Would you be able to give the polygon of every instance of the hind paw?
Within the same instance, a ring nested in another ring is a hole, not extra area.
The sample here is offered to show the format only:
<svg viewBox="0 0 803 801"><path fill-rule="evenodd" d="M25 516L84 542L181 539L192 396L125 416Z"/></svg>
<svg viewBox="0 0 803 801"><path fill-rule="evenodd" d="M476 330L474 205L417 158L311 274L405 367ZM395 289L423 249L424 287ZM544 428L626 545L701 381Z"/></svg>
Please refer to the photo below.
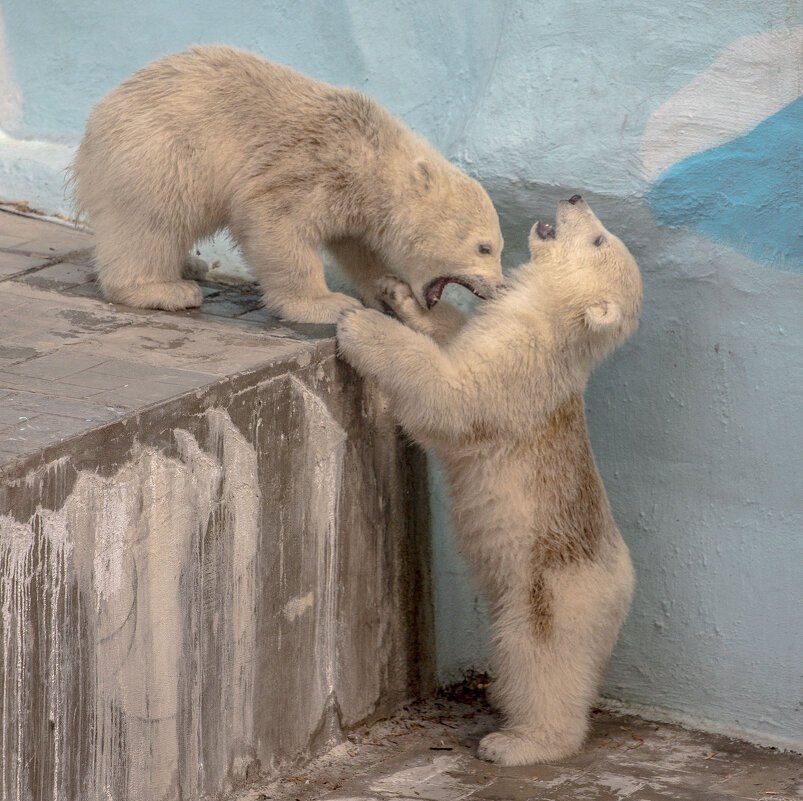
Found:
<svg viewBox="0 0 803 801"><path fill-rule="evenodd" d="M570 743L560 738L552 739L539 730L531 730L519 728L510 728L491 733L481 739L477 754L483 759L504 766L518 766L563 759L575 754L582 743Z"/></svg>

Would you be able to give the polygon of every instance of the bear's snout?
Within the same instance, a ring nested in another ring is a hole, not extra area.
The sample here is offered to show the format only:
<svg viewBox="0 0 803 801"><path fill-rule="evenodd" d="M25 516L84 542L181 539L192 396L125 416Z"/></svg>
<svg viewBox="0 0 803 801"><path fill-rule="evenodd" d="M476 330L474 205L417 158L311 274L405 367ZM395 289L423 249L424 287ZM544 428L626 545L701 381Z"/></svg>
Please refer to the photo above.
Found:
<svg viewBox="0 0 803 801"><path fill-rule="evenodd" d="M569 198L568 202L573 205L575 205L579 202L583 200L582 196L578 194L576 194Z"/></svg>

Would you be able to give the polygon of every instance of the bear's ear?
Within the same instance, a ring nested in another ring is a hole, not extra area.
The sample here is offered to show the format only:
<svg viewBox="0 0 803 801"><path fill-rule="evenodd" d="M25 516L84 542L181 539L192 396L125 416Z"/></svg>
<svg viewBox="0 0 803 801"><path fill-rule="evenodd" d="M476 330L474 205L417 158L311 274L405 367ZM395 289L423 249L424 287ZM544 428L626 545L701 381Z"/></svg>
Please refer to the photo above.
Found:
<svg viewBox="0 0 803 801"><path fill-rule="evenodd" d="M422 193L428 192L431 188L435 179L435 169L434 164L424 157L419 157L414 163L410 178L413 188Z"/></svg>
<svg viewBox="0 0 803 801"><path fill-rule="evenodd" d="M620 324L622 320L622 313L620 305L613 301L603 301L586 308L584 314L585 322L592 331L602 332Z"/></svg>

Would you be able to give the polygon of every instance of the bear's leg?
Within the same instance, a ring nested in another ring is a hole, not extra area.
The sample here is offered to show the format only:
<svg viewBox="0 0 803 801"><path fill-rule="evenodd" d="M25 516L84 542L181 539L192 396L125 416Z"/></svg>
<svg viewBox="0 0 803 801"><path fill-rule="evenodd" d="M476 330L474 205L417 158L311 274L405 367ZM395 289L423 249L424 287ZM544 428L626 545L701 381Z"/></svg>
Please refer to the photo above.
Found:
<svg viewBox="0 0 803 801"><path fill-rule="evenodd" d="M392 398L397 418L407 429L436 431L444 438L464 437L472 428L497 419L499 406L494 407L487 396L487 389L495 385L489 375L491 365L488 360L478 360L471 342L459 354L443 348L430 337L406 326L399 321L372 309L361 309L343 315L338 321L337 336L339 353L361 374L376 379L380 390Z"/></svg>
<svg viewBox="0 0 803 801"><path fill-rule="evenodd" d="M376 296L381 304L388 307L402 323L417 331L427 334L440 344L445 344L455 337L468 318L460 310L444 301L440 301L433 309L427 310L421 307L408 284L393 275L385 275L378 280Z"/></svg>
<svg viewBox="0 0 803 801"><path fill-rule="evenodd" d="M316 246L300 239L296 230L289 222L267 223L267 217L262 217L258 224L248 222L245 226L233 225L232 229L240 243L246 261L259 280L263 289L265 308L287 320L304 323L335 323L344 310L364 308L359 301L344 294L330 291L325 282L323 263Z"/></svg>
<svg viewBox="0 0 803 801"><path fill-rule="evenodd" d="M326 248L355 285L364 304L368 307L381 310L381 306L377 299L376 282L389 270L379 254L355 237L343 237L327 242Z"/></svg>
<svg viewBox="0 0 803 801"><path fill-rule="evenodd" d="M134 217L119 218L101 215L93 218L96 243L95 264L99 283L104 296L111 301L136 307L165 309L170 311L200 306L202 297L198 285L193 281L182 280L182 262L191 243L181 242L177 238L154 232L150 226L138 223Z"/></svg>
<svg viewBox="0 0 803 801"><path fill-rule="evenodd" d="M551 570L526 582L513 583L499 596L493 629L496 678L493 688L493 699L505 715L505 727L486 736L480 741L479 754L482 758L504 765L523 765L566 758L581 749L588 727L588 713L596 698L599 682L627 610L632 589L632 569L625 549L618 555L613 564L605 567L592 563Z"/></svg>

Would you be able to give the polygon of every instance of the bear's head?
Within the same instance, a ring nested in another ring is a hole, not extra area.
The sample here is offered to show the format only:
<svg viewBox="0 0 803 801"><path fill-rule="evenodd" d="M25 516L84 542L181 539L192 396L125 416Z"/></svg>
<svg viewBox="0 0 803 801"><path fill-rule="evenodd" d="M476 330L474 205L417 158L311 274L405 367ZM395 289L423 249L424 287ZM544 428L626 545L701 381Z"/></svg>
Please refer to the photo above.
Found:
<svg viewBox="0 0 803 801"><path fill-rule="evenodd" d="M579 194L568 200L561 200L558 205L555 228L542 222L536 222L530 231L529 242L531 260L527 267L537 280L538 286L548 294L551 306L571 332L590 343L596 356L601 356L629 336L637 328L642 296L642 285L638 266L625 245L605 228Z"/></svg>
<svg viewBox="0 0 803 801"><path fill-rule="evenodd" d="M416 159L402 180L403 186L395 220L401 261L392 267L403 273L419 303L430 309L438 302L445 287L450 283L460 283L481 298L494 298L505 283L501 267L502 236L496 211L486 192L479 183L466 175L443 158L421 157Z"/></svg>

